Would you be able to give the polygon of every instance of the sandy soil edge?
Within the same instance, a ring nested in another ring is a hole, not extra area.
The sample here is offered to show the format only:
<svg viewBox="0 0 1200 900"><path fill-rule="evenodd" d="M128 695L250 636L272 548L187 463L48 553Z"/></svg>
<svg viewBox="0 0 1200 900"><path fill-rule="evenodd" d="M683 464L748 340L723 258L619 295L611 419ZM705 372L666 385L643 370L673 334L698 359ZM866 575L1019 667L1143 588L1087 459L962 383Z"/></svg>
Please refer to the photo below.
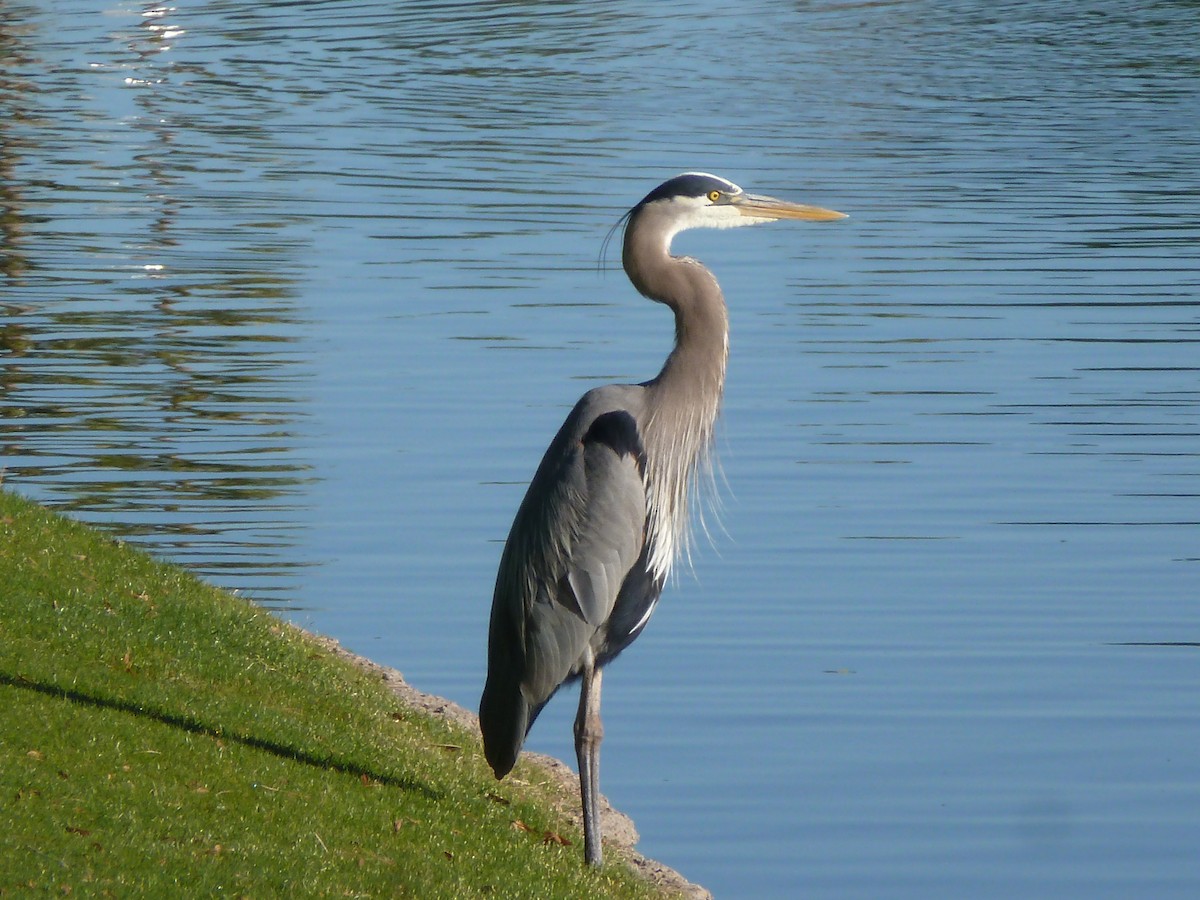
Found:
<svg viewBox="0 0 1200 900"><path fill-rule="evenodd" d="M646 879L669 890L676 891L691 900L712 900L711 892L688 881L676 871L639 853L634 849L639 837L631 818L610 806L607 798L601 797L601 816L606 848L610 852L615 851ZM299 626L290 626L329 651L382 680L391 691L407 704L456 723L478 733L478 719L474 714L449 700L419 691L405 681L400 671L382 665L342 647L336 640L307 631ZM568 796L578 797L578 778L566 764L550 756L525 752L524 756L545 769L549 775L562 783ZM582 823L578 804L570 804L561 811L581 828Z"/></svg>

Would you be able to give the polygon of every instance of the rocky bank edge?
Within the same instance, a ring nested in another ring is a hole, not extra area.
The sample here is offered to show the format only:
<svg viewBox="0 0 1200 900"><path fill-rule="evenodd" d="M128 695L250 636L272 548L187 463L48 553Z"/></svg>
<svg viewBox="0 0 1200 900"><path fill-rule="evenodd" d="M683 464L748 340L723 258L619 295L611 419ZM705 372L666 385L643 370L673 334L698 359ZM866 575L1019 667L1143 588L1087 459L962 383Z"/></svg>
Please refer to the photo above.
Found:
<svg viewBox="0 0 1200 900"><path fill-rule="evenodd" d="M711 892L688 881L676 871L639 853L634 849L639 837L633 822L628 816L612 807L606 798L601 796L601 817L606 849L614 851L648 881L693 900L712 900ZM458 724L476 733L479 729L477 716L449 700L419 691L405 681L400 671L379 664L344 648L336 640L309 632L298 626L290 625L328 651L350 662L362 670L379 678L396 696L409 705ZM550 756L524 751L523 756L545 770L549 776L562 783L565 797L578 797L578 777L564 762ZM560 811L582 830L582 819L578 803L567 803Z"/></svg>

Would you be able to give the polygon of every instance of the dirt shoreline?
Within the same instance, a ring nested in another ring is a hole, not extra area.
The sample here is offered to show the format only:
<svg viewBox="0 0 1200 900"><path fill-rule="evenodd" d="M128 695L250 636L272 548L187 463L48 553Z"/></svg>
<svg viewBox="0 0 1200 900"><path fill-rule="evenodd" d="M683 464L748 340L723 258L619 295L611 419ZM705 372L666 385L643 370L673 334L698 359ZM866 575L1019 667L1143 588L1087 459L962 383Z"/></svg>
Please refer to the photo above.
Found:
<svg viewBox="0 0 1200 900"><path fill-rule="evenodd" d="M679 893L690 900L712 900L711 892L688 881L676 871L639 853L634 849L639 837L633 822L628 816L613 808L605 797L601 797L601 816L606 848L623 858L648 881ZM350 662L362 670L380 678L387 687L405 703L478 732L478 719L474 714L449 700L419 691L404 680L402 673L348 650L335 640L292 625L296 629L327 650ZM578 778L565 763L547 755L525 752L524 756L541 767L565 787L567 796L578 797ZM562 812L582 828L582 823L578 803L565 805Z"/></svg>

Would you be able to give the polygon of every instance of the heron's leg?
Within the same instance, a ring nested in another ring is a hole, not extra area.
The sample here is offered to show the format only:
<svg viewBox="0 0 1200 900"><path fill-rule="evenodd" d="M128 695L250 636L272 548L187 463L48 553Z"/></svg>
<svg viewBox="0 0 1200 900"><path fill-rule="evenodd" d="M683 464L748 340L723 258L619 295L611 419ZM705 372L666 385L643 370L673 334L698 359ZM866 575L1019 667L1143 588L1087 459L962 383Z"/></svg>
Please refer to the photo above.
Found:
<svg viewBox="0 0 1200 900"><path fill-rule="evenodd" d="M599 813L599 748L604 733L600 716L601 682L602 670L595 666L593 657L589 651L581 681L580 701L574 728L579 769L585 836L585 861L591 865L600 865L602 861L601 829Z"/></svg>

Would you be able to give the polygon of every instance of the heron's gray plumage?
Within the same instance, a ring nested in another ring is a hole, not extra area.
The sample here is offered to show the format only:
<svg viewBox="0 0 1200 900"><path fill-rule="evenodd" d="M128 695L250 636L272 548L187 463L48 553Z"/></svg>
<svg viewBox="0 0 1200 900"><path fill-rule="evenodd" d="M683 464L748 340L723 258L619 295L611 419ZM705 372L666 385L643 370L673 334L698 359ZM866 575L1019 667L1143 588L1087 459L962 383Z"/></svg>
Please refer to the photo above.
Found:
<svg viewBox="0 0 1200 900"><path fill-rule="evenodd" d="M648 413L642 428L647 446L649 518L648 527L651 538L650 563L656 575L665 580L678 557L688 550L690 534L689 505L697 471L706 465L723 390L728 349L728 319L723 296L715 276L691 257L671 257L661 235L670 228L664 212L650 209L648 221L626 231L623 254L626 270L634 285L643 295L667 304L675 313L675 346L658 376L644 385Z"/></svg>
<svg viewBox="0 0 1200 900"><path fill-rule="evenodd" d="M681 230L696 227L730 227L787 218L830 219L842 214L747 194L729 181L703 173L684 173L653 190L627 215L622 254L625 269L638 292L671 308L675 318L675 345L658 376L643 384L613 385L590 390L575 405L544 455L512 525L499 566L489 627L489 668L479 714L486 756L498 779L509 772L538 713L563 683L581 677L584 684L575 728L584 812L586 860L597 864L601 858L597 797L601 668L636 638L649 620L674 562L688 547L689 503L698 471L705 466L722 394L728 350L728 315L717 279L698 260L670 255L671 239Z"/></svg>
<svg viewBox="0 0 1200 900"><path fill-rule="evenodd" d="M644 451L636 421L644 408L644 387L619 384L590 390L576 405L544 455L515 518L501 560L495 589L489 640L489 676L480 711L490 763L500 776L511 769L533 719L562 683L580 674L579 663L586 647L606 662L633 637L616 628L637 610L637 621L661 591L661 582L640 585L628 576L645 552L647 512ZM619 601L626 607L618 620L612 621ZM620 591L628 579L629 591Z"/></svg>

